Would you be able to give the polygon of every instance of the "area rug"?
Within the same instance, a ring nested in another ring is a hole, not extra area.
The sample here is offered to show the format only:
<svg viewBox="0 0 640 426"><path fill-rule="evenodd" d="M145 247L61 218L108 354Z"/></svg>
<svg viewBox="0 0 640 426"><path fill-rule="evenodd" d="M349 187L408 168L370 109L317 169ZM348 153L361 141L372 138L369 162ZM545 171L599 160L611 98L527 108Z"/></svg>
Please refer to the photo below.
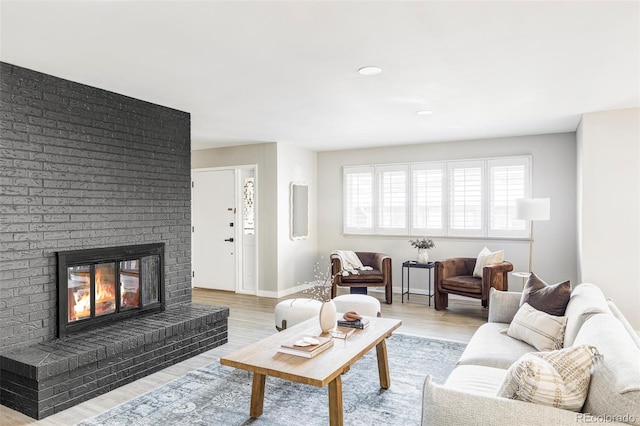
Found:
<svg viewBox="0 0 640 426"><path fill-rule="evenodd" d="M247 372L223 366L216 361L210 364L92 418L77 424L82 426L115 425L282 425L329 425L327 388L320 388L267 377L263 415L256 419L250 419L249 412L252 379ZM344 420L345 425L420 425L422 385L426 376L430 374L436 383L444 383L466 345L458 343L399 334L394 334L387 341L391 386L388 390L380 389L377 368L376 350L372 350L353 365L349 371L342 376Z"/></svg>

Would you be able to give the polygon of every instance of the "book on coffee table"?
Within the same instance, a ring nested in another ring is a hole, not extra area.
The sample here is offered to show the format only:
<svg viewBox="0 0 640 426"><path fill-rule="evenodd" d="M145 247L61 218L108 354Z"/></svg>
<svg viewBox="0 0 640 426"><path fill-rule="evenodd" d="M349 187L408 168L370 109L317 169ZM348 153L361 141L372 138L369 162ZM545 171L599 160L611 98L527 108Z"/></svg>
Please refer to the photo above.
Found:
<svg viewBox="0 0 640 426"><path fill-rule="evenodd" d="M305 346L295 343L300 343L304 341L304 337L300 335L300 337L291 341L284 343L278 348L278 352L293 355L309 358L312 358L332 347L334 344L333 340L329 337L315 336L311 336L319 342L318 344L309 344Z"/></svg>
<svg viewBox="0 0 640 426"><path fill-rule="evenodd" d="M337 321L337 325L343 327L347 327L359 329L363 329L367 327L370 323L369 319L364 318L363 319L354 321L340 320Z"/></svg>

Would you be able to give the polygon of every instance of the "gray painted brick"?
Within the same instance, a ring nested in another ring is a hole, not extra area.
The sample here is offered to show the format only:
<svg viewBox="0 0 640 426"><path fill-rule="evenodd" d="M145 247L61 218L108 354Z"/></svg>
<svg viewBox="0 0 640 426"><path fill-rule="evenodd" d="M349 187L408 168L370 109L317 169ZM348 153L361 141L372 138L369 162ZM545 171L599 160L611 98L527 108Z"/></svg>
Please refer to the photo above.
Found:
<svg viewBox="0 0 640 426"><path fill-rule="evenodd" d="M55 255L57 251L163 241L166 245L166 301L168 306L190 302L190 117L186 113L0 62L0 108L1 134L0 176L4 177L0 186L0 241L2 286L11 291L0 293L0 319L16 315L24 321L9 326L0 324L0 352L53 338L56 332L55 299L56 278Z"/></svg>

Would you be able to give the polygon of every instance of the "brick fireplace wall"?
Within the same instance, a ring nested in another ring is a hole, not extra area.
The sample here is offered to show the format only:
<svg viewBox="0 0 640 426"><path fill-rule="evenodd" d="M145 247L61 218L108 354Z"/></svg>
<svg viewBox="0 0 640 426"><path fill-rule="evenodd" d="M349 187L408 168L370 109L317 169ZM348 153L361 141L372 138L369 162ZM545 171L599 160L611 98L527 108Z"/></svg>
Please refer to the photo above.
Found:
<svg viewBox="0 0 640 426"><path fill-rule="evenodd" d="M165 286L167 307L191 301L190 206L190 115L186 113L9 64L0 63L0 352L55 338L56 329L56 251L158 242L165 242Z"/></svg>

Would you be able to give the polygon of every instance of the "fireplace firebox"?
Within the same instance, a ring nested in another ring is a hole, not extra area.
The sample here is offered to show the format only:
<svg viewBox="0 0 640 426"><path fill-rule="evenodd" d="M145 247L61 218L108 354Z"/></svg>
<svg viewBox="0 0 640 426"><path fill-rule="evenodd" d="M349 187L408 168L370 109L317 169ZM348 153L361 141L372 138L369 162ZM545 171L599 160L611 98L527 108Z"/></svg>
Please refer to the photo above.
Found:
<svg viewBox="0 0 640 426"><path fill-rule="evenodd" d="M139 315L144 313L164 311L164 243L141 245L114 247L58 252L58 337L63 337L69 333L99 326L109 322Z"/></svg>

